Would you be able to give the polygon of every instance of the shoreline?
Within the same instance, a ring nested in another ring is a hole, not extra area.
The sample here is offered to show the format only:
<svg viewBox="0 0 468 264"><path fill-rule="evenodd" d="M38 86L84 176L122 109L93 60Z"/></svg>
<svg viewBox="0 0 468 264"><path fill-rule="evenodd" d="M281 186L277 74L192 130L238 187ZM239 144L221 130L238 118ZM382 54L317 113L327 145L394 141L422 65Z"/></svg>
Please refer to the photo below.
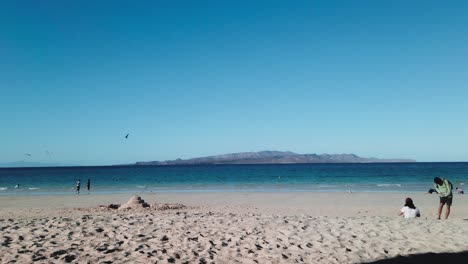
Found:
<svg viewBox="0 0 468 264"><path fill-rule="evenodd" d="M381 193L383 194L387 193L392 194L417 194L426 193L426 191L420 190L355 190L351 189L351 193L349 190L318 190L286 188L280 188L276 189L272 188L256 189L223 189L157 189L144 191L144 189L132 191L125 190L119 191L93 191L89 193L81 191L79 196L92 195L132 195L136 194L141 195L164 194L180 194L184 193L188 194L233 193L268 193L272 194L277 193L303 193L318 194L322 193L339 194L346 194L350 193L355 194L377 194ZM45 196L78 196L73 190L68 192L36 192L0 193L0 197L23 197L38 196L36 197Z"/></svg>
<svg viewBox="0 0 468 264"><path fill-rule="evenodd" d="M360 214L371 216L381 216L392 217L397 215L403 205L405 197L411 197L414 201L416 206L421 210L422 216L430 219L435 214L439 201L438 195L432 194L409 192L358 192L354 193L332 192L182 192L136 193L100 194L85 194L25 196L0 196L0 207L4 210L0 211L0 217L8 214L30 209L66 209L83 208L125 203L133 195L138 195L150 203L178 203L190 206L218 207L231 206L244 206L269 211L280 211L285 213L300 212L323 216L354 216ZM454 200L452 209L451 218L458 219L468 218L468 195L454 194Z"/></svg>
<svg viewBox="0 0 468 264"><path fill-rule="evenodd" d="M235 187L227 188L224 186L213 186L201 187L197 186L175 187L151 187L143 186L131 188L112 188L108 189L98 188L92 188L90 193L97 195L112 195L116 194L120 195L129 194L148 194L194 193L192 194L201 193L351 193L416 193L425 193L430 189L434 188L432 184L423 187L419 186L409 186L401 187L402 184L390 183L374 183L376 184L351 185L347 184L335 185L328 185L318 186L315 184L301 184L276 186L248 187ZM0 197L17 196L63 196L76 195L75 188L62 189L58 190L49 189L45 188L33 187L26 189L15 190L14 188L1 187L0 190ZM87 195L88 193L86 189L82 189L79 195ZM454 185L454 187L464 187L464 185ZM456 195L456 189L452 190Z"/></svg>

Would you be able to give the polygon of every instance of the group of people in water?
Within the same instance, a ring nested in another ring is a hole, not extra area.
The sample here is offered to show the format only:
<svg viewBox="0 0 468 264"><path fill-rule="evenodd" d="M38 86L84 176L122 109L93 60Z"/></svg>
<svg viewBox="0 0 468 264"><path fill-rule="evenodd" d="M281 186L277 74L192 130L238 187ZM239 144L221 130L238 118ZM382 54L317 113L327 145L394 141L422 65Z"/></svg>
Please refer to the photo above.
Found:
<svg viewBox="0 0 468 264"><path fill-rule="evenodd" d="M428 193L431 194L435 192L439 194L439 205L437 214L438 216L437 220L440 220L442 215L443 207L446 206L445 215L445 219L448 219L450 212L453 200L453 192L452 194L453 187L452 183L448 179L436 177L434 179L434 189L429 189ZM406 198L404 207L401 210L399 215L405 218L415 218L421 216L420 210L415 206L412 199L408 197ZM464 191L459 187L455 188L459 194L464 194Z"/></svg>
<svg viewBox="0 0 468 264"><path fill-rule="evenodd" d="M80 193L81 186L81 182L80 178L77 182L76 187L76 192L79 196ZM90 193L91 182L89 178L87 181L87 184L86 185L88 193Z"/></svg>

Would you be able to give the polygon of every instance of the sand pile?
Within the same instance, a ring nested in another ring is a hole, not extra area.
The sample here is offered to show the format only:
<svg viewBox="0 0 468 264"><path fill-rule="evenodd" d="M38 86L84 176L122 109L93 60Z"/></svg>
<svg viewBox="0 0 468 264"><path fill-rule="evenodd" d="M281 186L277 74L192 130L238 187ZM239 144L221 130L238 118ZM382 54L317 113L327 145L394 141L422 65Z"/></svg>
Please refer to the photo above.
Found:
<svg viewBox="0 0 468 264"><path fill-rule="evenodd" d="M111 204L105 208L109 209L128 210L143 209L149 209L158 211L167 210L172 210L185 208L185 206L181 204L167 204L163 203L163 204L159 203L149 204L143 200L140 196L134 195L136 196L131 197L129 201L126 203L121 205L115 204Z"/></svg>
<svg viewBox="0 0 468 264"><path fill-rule="evenodd" d="M122 210L137 209L150 207L150 205L143 200L140 196L134 195L136 196L131 197L129 201L125 204L122 204L118 209L118 210Z"/></svg>

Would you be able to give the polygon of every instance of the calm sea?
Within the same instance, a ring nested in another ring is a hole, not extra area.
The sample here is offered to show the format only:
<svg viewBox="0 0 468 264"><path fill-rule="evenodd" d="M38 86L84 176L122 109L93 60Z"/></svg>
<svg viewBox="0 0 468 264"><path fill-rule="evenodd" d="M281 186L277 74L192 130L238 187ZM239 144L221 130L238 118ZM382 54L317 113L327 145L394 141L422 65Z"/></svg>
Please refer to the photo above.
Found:
<svg viewBox="0 0 468 264"><path fill-rule="evenodd" d="M206 192L227 191L231 192L248 191L263 192L267 191L288 192L346 192L350 190L354 192L421 192L426 191L433 186L433 176L447 177L456 186L463 186L468 180L468 163L388 163L384 164L298 164L276 165L211 165L189 166L165 166L89 167L24 168L8 168L0 169L0 195L27 195L74 194L76 181L81 178L81 191L86 192L86 180L91 179L91 193L130 193L153 192ZM14 188L18 183L20 188Z"/></svg>

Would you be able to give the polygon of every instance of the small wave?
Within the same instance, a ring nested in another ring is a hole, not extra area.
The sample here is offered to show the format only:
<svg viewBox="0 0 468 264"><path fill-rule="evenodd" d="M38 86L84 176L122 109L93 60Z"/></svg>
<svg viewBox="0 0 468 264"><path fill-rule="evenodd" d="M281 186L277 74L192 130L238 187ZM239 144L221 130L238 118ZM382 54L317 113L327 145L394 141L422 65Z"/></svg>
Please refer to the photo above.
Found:
<svg viewBox="0 0 468 264"><path fill-rule="evenodd" d="M378 187L401 187L401 184L377 184Z"/></svg>
<svg viewBox="0 0 468 264"><path fill-rule="evenodd" d="M139 185L135 186L138 188L147 188L147 186Z"/></svg>
<svg viewBox="0 0 468 264"><path fill-rule="evenodd" d="M32 190L36 190L41 188L30 187L27 189Z"/></svg>
<svg viewBox="0 0 468 264"><path fill-rule="evenodd" d="M6 187L0 187L0 191L3 191L9 189Z"/></svg>
<svg viewBox="0 0 468 264"><path fill-rule="evenodd" d="M465 183L460 183L461 186L465 185L463 184Z"/></svg>
<svg viewBox="0 0 468 264"><path fill-rule="evenodd" d="M316 186L319 188L330 188L337 187L337 185L325 184L320 184Z"/></svg>

